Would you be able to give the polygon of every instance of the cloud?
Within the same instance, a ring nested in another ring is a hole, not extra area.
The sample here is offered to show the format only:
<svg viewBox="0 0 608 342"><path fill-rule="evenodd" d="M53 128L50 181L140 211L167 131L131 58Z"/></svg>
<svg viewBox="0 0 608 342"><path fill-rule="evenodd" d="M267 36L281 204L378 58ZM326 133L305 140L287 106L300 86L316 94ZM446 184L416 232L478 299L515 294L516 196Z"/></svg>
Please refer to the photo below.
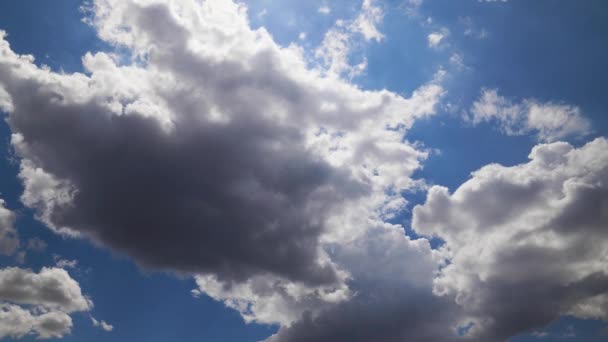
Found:
<svg viewBox="0 0 608 342"><path fill-rule="evenodd" d="M82 58L87 73L64 74L37 67L31 57L14 54L6 40L0 40L0 85L10 97L13 109L7 119L13 133L12 143L21 159L20 177L26 189L21 198L24 205L36 209L37 217L57 232L68 236L83 237L128 255L147 268L213 276L223 283L242 283L259 276L309 286L343 288L348 272L332 261L327 244L363 226L345 227L342 219L353 209L387 213L405 204L398 192L420 185L409 177L427 155L401 139L416 118L432 115L444 89L434 81L422 86L408 99L387 91L364 91L346 81L307 67L308 63L299 46L279 47L264 28L251 30L244 7L228 1L98 1L93 3L90 21L104 41L129 50L136 63L120 64L117 56L107 53L88 53ZM374 19L377 14L369 1L362 6Z"/></svg>
<svg viewBox="0 0 608 342"><path fill-rule="evenodd" d="M463 307L473 326L469 333L477 340L488 341L503 340L522 331L540 328L563 315L571 315L581 318L608 319L608 258L608 234L605 228L608 222L608 140L599 138L579 148L563 142L539 145L533 148L528 163L509 167L493 164L484 167L472 174L472 178L450 194L447 188L437 186L430 188L425 205L415 207L413 214L413 227L418 233L441 237L446 243L444 249L450 261L434 282L434 293L450 298Z"/></svg>
<svg viewBox="0 0 608 342"><path fill-rule="evenodd" d="M427 39L428 45L430 48L437 49L441 48L442 46L449 34L449 30L448 30L444 28L442 29L428 34Z"/></svg>
<svg viewBox="0 0 608 342"><path fill-rule="evenodd" d="M30 270L13 267L0 269L0 338L6 337L21 338L29 334L36 334L38 338L44 339L49 338L59 338L71 332L72 322L69 314L74 312L89 311L94 307L92 301L82 294L79 284L64 270L55 268L43 268L39 273L35 273Z"/></svg>
<svg viewBox="0 0 608 342"><path fill-rule="evenodd" d="M415 208L414 227L419 233L440 236L447 245L434 251L426 238L410 239L400 224L392 224L407 208L403 192L426 189L425 182L412 177L429 152L403 138L415 120L432 115L444 92L440 84L442 72L405 98L389 91L365 91L347 80L355 69L349 58L356 44L384 39L378 28L383 12L371 1L364 1L359 14L330 28L312 62L299 45L278 46L264 28L251 29L245 7L226 0L135 1L99 0L92 3L90 21L101 39L117 48L115 53L88 53L82 58L86 73L61 74L35 65L33 57L15 54L0 32L0 103L7 111L13 146L21 159L22 203L36 210L37 218L61 235L85 238L129 256L144 267L194 275L197 285L193 297L206 295L239 312L246 321L281 325L271 342L314 340L445 341L459 340L458 331L467 333L462 339L498 341L526 329L541 326L565 313L583 317L605 317L605 257L605 210L606 140L599 139L578 150L565 143L536 146L529 163L514 167L486 166L452 195L443 187L430 188L426 205ZM14 304L39 306L61 314L90 310L91 304L64 270L56 268L38 273L10 268L5 276L19 287L7 286L5 312L18 312ZM31 278L56 289L52 294L26 286ZM534 122L544 122L545 113L537 108ZM94 325L107 330L108 324L90 317ZM33 318L40 316L39 312L26 310ZM62 324L59 335L72 325Z"/></svg>
<svg viewBox="0 0 608 342"><path fill-rule="evenodd" d="M61 258L59 255L55 254L54 253L53 258L56 267L65 269L68 268L76 268L78 264L78 260L70 260Z"/></svg>
<svg viewBox="0 0 608 342"><path fill-rule="evenodd" d="M330 7L326 5L321 5L323 6L319 7L318 12L324 15L327 15L331 13L331 9Z"/></svg>
<svg viewBox="0 0 608 342"><path fill-rule="evenodd" d="M550 142L569 137L581 137L587 135L591 132L591 124L582 114L580 108L570 105L550 102L544 103L534 99L526 99L519 103L515 103L508 99L498 94L497 90L489 90L485 89L478 100L473 105L469 114L465 119L475 125L485 122L494 122L498 124L502 132L508 135L536 134L538 141Z"/></svg>
<svg viewBox="0 0 608 342"><path fill-rule="evenodd" d="M476 24L470 16L466 16L464 17L459 17L458 21L464 28L463 34L466 36L471 37L478 39L485 39L489 37L489 32L484 28L478 28Z"/></svg>
<svg viewBox="0 0 608 342"><path fill-rule="evenodd" d="M12 108L8 120L13 133L12 143L22 160L20 176L25 188L21 201L36 210L38 218L63 235L87 238L133 257L141 266L196 275L197 286L193 296L207 295L238 311L247 321L282 325L273 341L296 341L307 337L347 339L355 332L362 338L374 336L387 341L398 340L415 328L417 337L443 341L454 335L460 307L432 294L432 278L443 261L425 239L413 240L405 236L402 225L385 223L403 212L407 203L402 192L424 188L424 183L411 177L428 152L404 140L404 135L416 119L431 116L444 92L439 77L421 86L407 99L388 91L365 91L337 76L310 67L299 46L279 47L264 29L251 30L243 7L227 1L184 1L162 2L99 1L93 4L92 23L103 40L130 50L135 63L119 64L120 58L108 53L86 54L83 59L87 74L62 74L36 67L31 58L15 54L4 39L0 48L0 83L10 97ZM368 24L376 24L380 14L366 1L359 16L344 26L347 34L360 36L363 41L382 39Z"/></svg>
<svg viewBox="0 0 608 342"><path fill-rule="evenodd" d="M399 6L399 8L403 10L408 17L418 17L420 14L420 9L423 4L424 0L404 0Z"/></svg>
<svg viewBox="0 0 608 342"><path fill-rule="evenodd" d="M4 338L9 337L15 339L22 338L30 334L36 334L38 339L61 338L71 333L71 329L73 325L70 316L62 312L56 311L45 312L37 315L31 311L15 305L0 303L0 338Z"/></svg>
<svg viewBox="0 0 608 342"><path fill-rule="evenodd" d="M365 57L361 58L359 63L353 65L352 60L353 52L365 43L372 41L378 42L382 41L384 37L377 27L382 22L384 14L381 8L377 6L374 0L364 0L360 10L355 19L349 21L337 20L335 25L325 33L324 38L320 45L315 51L315 56L321 63L324 68L323 73L328 76L333 77L338 77L345 76L348 78L352 78L362 73L367 67L367 61Z"/></svg>
<svg viewBox="0 0 608 342"><path fill-rule="evenodd" d="M69 276L65 270L56 268L44 268L38 273L34 273L29 270L12 267L0 269L0 300L7 301L15 304L38 305L51 309L59 310L68 313L79 311L89 311L92 307L92 303L89 299L82 295L81 290L77 282Z"/></svg>
<svg viewBox="0 0 608 342"><path fill-rule="evenodd" d="M384 14L382 9L377 5L375 0L364 0L362 6L360 13L353 23L351 29L356 32L362 34L366 41L374 40L379 43L384 37L382 33L378 30L377 26L382 22Z"/></svg>
<svg viewBox="0 0 608 342"><path fill-rule="evenodd" d="M350 300L317 308L309 308L300 313L299 319L289 324L283 324L277 334L269 338L267 342L324 341L385 341L390 342L405 341L453 341L458 339L455 329L459 321L459 307L446 299L434 295L431 290L435 270L439 268L440 258L430 247L426 239L412 240L403 235L403 227L395 225L381 224L377 226L369 228L366 233L354 241L337 247L335 256L351 270L352 280L349 284L354 294Z"/></svg>
<svg viewBox="0 0 608 342"><path fill-rule="evenodd" d="M113 331L114 327L103 320L99 321L93 317L92 316L90 317L92 324L96 327L98 327L107 332L109 332Z"/></svg>
<svg viewBox="0 0 608 342"><path fill-rule="evenodd" d="M41 239L37 237L35 237L28 240L27 249L30 250L37 252L43 252L45 251L47 247L47 243Z"/></svg>
<svg viewBox="0 0 608 342"><path fill-rule="evenodd" d="M457 70L461 70L465 68L466 68L462 54L457 53L453 53L450 57L449 60L450 64L452 64Z"/></svg>
<svg viewBox="0 0 608 342"><path fill-rule="evenodd" d="M10 256L14 254L18 249L20 244L18 234L14 227L15 219L15 214L10 210L6 208L4 200L0 199L0 255Z"/></svg>

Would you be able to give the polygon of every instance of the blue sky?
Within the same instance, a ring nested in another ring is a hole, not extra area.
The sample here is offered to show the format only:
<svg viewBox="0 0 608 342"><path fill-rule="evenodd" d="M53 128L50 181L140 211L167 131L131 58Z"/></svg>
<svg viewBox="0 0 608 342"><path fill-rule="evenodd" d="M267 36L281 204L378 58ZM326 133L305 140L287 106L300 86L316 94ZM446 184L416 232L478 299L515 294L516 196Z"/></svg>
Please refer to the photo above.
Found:
<svg viewBox="0 0 608 342"><path fill-rule="evenodd" d="M608 32L608 6L602 1L457 1L442 0L369 2L383 14L374 25L382 35L381 39L365 39L365 34L335 24L340 19L350 22L363 11L360 1L246 1L251 28L266 28L278 46L299 45L309 68L324 69L320 58L314 51L323 44L326 32L336 29L349 35L348 64L355 65L366 59L366 69L356 75L323 75L360 89L374 91L386 90L406 100L427 84L441 86L442 94L430 114L414 115L403 138L406 145L429 153L419 166L403 177L425 181L425 186L392 186L388 192L397 190L408 202L395 215L384 221L396 224L412 238L424 238L427 227L412 227L413 207L426 208L427 192L432 185L443 185L453 192L471 178L471 173L493 162L508 167L528 162L530 151L539 144L565 140L577 149L608 134L608 119L605 114L608 49L605 37ZM261 341L281 330L286 332L277 341L289 341L290 331L281 322L265 324L262 314L251 323L245 323L242 313L213 298L231 300L229 293L193 295L190 291L198 287L192 275L206 272L229 278L222 269L203 262L203 271L190 272L140 249L117 242L95 227L95 217L81 220L83 238L73 238L48 228L49 223L36 218L43 208L22 203L23 178L19 178L20 160L46 157L16 153L10 135L21 131L28 140L26 125L8 120L0 125L2 156L0 160L0 196L16 219L14 223L23 247L35 236L48 245L42 251L26 250L24 263L19 263L14 254L0 256L0 266L38 271L43 267L52 267L59 260L77 260L77 267L65 268L82 290L94 303L95 307L70 314L73 320L72 331L61 338L66 341ZM24 0L0 3L0 30L4 30L13 53L35 55L37 67L45 65L59 75L91 71L83 68L82 57L88 52L118 53L122 59L117 65L146 65L130 58L136 47L117 46L116 41L98 36L100 28L83 22L82 1L47 2ZM479 123L470 118L474 105L487 90L495 90L505 101L504 107L515 108L525 117L533 106L559 111L574 108L588 125L556 139L540 139L537 126L508 134L500 115L480 114ZM568 309L559 309L557 317L540 326L532 324L515 333L510 333L511 341L600 341L605 339L607 324L598 319L581 319L582 314L561 315ZM253 267L290 281L303 277L294 270L282 274L272 265L261 264ZM450 243L450 235L433 234L430 240L433 250ZM377 289L363 281L359 285L355 279L349 286L372 297ZM92 325L90 315L114 326L109 332ZM463 315L477 326L483 326L472 311ZM236 276L233 284L258 274L248 270L244 276ZM440 34L443 38L434 47L430 42L430 34ZM36 341L36 332L17 337L24 341ZM588 257L587 262L607 257L598 253ZM79 215L72 215L65 222L79 222ZM604 229L608 223L604 212L600 219ZM0 302L22 304L1 296ZM0 87L8 83L0 73ZM99 178L104 178L105 170L98 169ZM332 312L323 305L319 312ZM333 337L348 339L336 333ZM325 6L329 13L318 10ZM606 239L600 231L598 239ZM582 227L577 234L586 234ZM605 286L600 294L608 293Z"/></svg>

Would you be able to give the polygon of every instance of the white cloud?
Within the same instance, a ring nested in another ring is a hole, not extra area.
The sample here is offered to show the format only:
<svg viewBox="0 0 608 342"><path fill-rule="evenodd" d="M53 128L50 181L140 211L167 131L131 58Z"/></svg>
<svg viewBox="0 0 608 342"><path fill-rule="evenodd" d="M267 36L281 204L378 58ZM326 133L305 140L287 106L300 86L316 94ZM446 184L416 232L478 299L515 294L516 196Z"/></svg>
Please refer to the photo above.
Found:
<svg viewBox="0 0 608 342"><path fill-rule="evenodd" d="M489 32L484 28L478 28L472 18L468 16L464 17L459 17L459 21L464 27L463 35L471 37L478 39L485 39L489 36Z"/></svg>
<svg viewBox="0 0 608 342"><path fill-rule="evenodd" d="M0 302L0 338L6 338L19 339L31 334L36 334L38 339L61 338L71 333L73 324L70 316L65 313L58 311L54 311L44 312L37 314L31 310L26 309L19 306Z"/></svg>
<svg viewBox="0 0 608 342"><path fill-rule="evenodd" d="M53 338L59 338L71 332L72 322L69 314L75 312L90 311L93 306L92 301L81 293L80 285L64 270L55 268L43 268L38 274L30 270L13 267L0 269L0 338L6 337L21 338L29 334L36 334L40 339Z"/></svg>
<svg viewBox="0 0 608 342"><path fill-rule="evenodd" d="M420 7L422 6L423 2L423 0L404 0L400 5L400 7L406 14L407 15L411 17L415 17L419 16Z"/></svg>
<svg viewBox="0 0 608 342"><path fill-rule="evenodd" d="M18 234L14 227L15 219L15 214L10 210L6 208L4 200L0 199L0 255L10 256L14 254L18 249L20 244Z"/></svg>
<svg viewBox="0 0 608 342"><path fill-rule="evenodd" d="M338 20L334 26L326 33L322 42L319 47L315 50L315 57L321 61L324 67L324 73L329 76L339 77L344 75L348 78L352 78L362 73L367 67L367 61L365 57L361 58L359 62L353 65L351 58L355 47L360 46L366 42L372 41L381 42L384 36L379 30L377 26L382 22L384 14L381 8L377 6L373 0L364 0L361 9L356 18L351 21Z"/></svg>
<svg viewBox="0 0 608 342"><path fill-rule="evenodd" d="M96 327L98 327L107 332L110 332L114 330L114 327L103 320L99 321L93 317L92 316L90 317L92 324Z"/></svg>
<svg viewBox="0 0 608 342"><path fill-rule="evenodd" d="M578 149L562 142L537 146L531 151L529 163L508 167L492 164L472 173L472 178L450 194L446 188L435 186L430 189L425 204L414 209L413 227L418 233L440 237L446 241L445 250L451 261L441 272L434 285L436 294L452 298L463 307L475 324L470 333L480 341L503 340L519 332L543 326L563 315L572 315L582 318L608 319L608 234L605 229L608 219L608 140L599 138Z"/></svg>
<svg viewBox="0 0 608 342"><path fill-rule="evenodd" d="M77 282L69 276L65 270L56 268L43 268L39 273L35 273L29 270L12 267L0 269L0 300L8 301L15 304L38 305L51 309L59 310L68 313L79 311L87 311L92 308L92 304L91 300L82 295L81 290Z"/></svg>
<svg viewBox="0 0 608 342"><path fill-rule="evenodd" d="M430 48L439 49L445 43L445 39L447 38L449 34L449 30L445 28L442 29L428 34L427 39L428 45Z"/></svg>
<svg viewBox="0 0 608 342"><path fill-rule="evenodd" d="M377 5L375 0L363 0L362 8L358 16L352 24L351 29L355 32L362 34L366 41L374 40L379 43L384 37L377 27L382 21L384 16L383 10Z"/></svg>
<svg viewBox="0 0 608 342"><path fill-rule="evenodd" d="M464 63L464 59L462 55L462 54L457 53L453 53L450 57L449 61L450 63L451 64L459 70L460 70L466 67Z"/></svg>
<svg viewBox="0 0 608 342"><path fill-rule="evenodd" d="M498 94L497 90L483 90L480 98L473 105L466 119L474 125L484 122L496 122L505 134L512 135L535 134L539 140L549 142L574 136L579 137L587 135L591 132L591 124L582 114L580 108L566 104L554 103L543 103L534 99L526 99L518 104Z"/></svg>
<svg viewBox="0 0 608 342"><path fill-rule="evenodd" d="M70 260L61 258L59 255L55 254L54 253L53 258L55 263L55 267L61 268L63 269L72 268L76 268L78 265L78 260Z"/></svg>
<svg viewBox="0 0 608 342"><path fill-rule="evenodd" d="M326 5L321 5L323 6L319 7L318 12L324 15L327 15L331 13L331 9L330 7Z"/></svg>

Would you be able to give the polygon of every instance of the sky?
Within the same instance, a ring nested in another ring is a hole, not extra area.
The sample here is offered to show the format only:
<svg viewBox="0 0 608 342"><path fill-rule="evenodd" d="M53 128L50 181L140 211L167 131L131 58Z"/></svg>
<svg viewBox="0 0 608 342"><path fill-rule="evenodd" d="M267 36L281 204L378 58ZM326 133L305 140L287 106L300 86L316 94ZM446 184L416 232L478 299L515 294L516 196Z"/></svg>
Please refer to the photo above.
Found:
<svg viewBox="0 0 608 342"><path fill-rule="evenodd" d="M281 1L183 0L80 0L48 1L0 1L0 253L0 340L123 341L256 341L279 342L320 341L574 341L604 341L608 333L608 125L605 85L608 80L608 6L604 1L444 0Z"/></svg>

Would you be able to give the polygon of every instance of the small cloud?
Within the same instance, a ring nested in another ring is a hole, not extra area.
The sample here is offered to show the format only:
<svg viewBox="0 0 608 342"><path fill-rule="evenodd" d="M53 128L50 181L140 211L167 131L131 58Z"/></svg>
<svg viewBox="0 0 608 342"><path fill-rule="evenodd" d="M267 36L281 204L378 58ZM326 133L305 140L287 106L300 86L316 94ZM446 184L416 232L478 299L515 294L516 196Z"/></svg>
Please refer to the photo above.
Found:
<svg viewBox="0 0 608 342"><path fill-rule="evenodd" d="M562 337L567 338L573 338L577 336L574 327L571 325L570 325L565 329L567 330L563 333Z"/></svg>
<svg viewBox="0 0 608 342"><path fill-rule="evenodd" d="M382 23L384 15L382 8L376 5L375 0L364 0L361 9L359 16L356 18L351 27L351 31L361 33L366 41L374 40L379 43L384 38L383 34L379 31L378 26Z"/></svg>
<svg viewBox="0 0 608 342"><path fill-rule="evenodd" d="M98 327L107 332L109 332L113 331L114 327L106 322L102 320L99 321L92 316L90 316L92 323L95 327Z"/></svg>
<svg viewBox="0 0 608 342"><path fill-rule="evenodd" d="M582 137L591 133L591 122L583 114L579 107L562 103L546 102L541 102L535 99L525 99L520 102L515 102L498 94L497 89L483 89L480 98L474 102L469 115L464 119L475 125L485 122L493 122L497 124L502 132L510 136L515 136L529 134L535 134L538 140L544 142L552 142L569 137Z"/></svg>
<svg viewBox="0 0 608 342"><path fill-rule="evenodd" d="M195 298L200 298L202 295L203 294L201 290L197 289L192 289L191 291L191 295Z"/></svg>
<svg viewBox="0 0 608 342"><path fill-rule="evenodd" d="M265 9L260 10L257 15L258 18L261 19L267 15L268 13L267 9L263 8Z"/></svg>
<svg viewBox="0 0 608 342"><path fill-rule="evenodd" d="M439 32L432 32L434 33L430 33L427 37L428 42L428 46L432 48L437 48L442 41L444 40L445 36L443 33Z"/></svg>
<svg viewBox="0 0 608 342"><path fill-rule="evenodd" d="M48 246L46 242L41 239L37 237L28 240L27 249L35 252L39 252L40 253L45 251L47 247Z"/></svg>
<svg viewBox="0 0 608 342"><path fill-rule="evenodd" d="M544 338L550 335L546 332L542 331L534 331L532 334L532 336L539 338Z"/></svg>
<svg viewBox="0 0 608 342"><path fill-rule="evenodd" d="M305 40L307 37L307 33L305 32L300 32L298 38L301 40Z"/></svg>
<svg viewBox="0 0 608 342"><path fill-rule="evenodd" d="M59 255L55 254L54 253L53 257L55 264L56 267L65 269L66 268L76 268L78 264L78 260L69 260L61 258Z"/></svg>
<svg viewBox="0 0 608 342"><path fill-rule="evenodd" d="M326 5L321 5L323 6L319 7L318 12L324 15L327 15L331 13L331 8Z"/></svg>
<svg viewBox="0 0 608 342"><path fill-rule="evenodd" d="M471 17L459 17L459 21L464 28L463 34L468 37L470 37L482 40L487 38L489 36L489 32L484 28L479 28L474 22Z"/></svg>
<svg viewBox="0 0 608 342"><path fill-rule="evenodd" d="M19 251L15 256L15 261L20 265L24 264L25 262L26 256L26 252L24 251Z"/></svg>
<svg viewBox="0 0 608 342"><path fill-rule="evenodd" d="M407 0L402 3L400 7L405 11L406 15L413 17L417 16L419 14L419 10L422 5L423 1L424 0Z"/></svg>
<svg viewBox="0 0 608 342"><path fill-rule="evenodd" d="M451 64L459 70L463 69L465 67L464 62L463 56L462 55L458 53L453 53L455 54L452 54L449 60L450 64Z"/></svg>

